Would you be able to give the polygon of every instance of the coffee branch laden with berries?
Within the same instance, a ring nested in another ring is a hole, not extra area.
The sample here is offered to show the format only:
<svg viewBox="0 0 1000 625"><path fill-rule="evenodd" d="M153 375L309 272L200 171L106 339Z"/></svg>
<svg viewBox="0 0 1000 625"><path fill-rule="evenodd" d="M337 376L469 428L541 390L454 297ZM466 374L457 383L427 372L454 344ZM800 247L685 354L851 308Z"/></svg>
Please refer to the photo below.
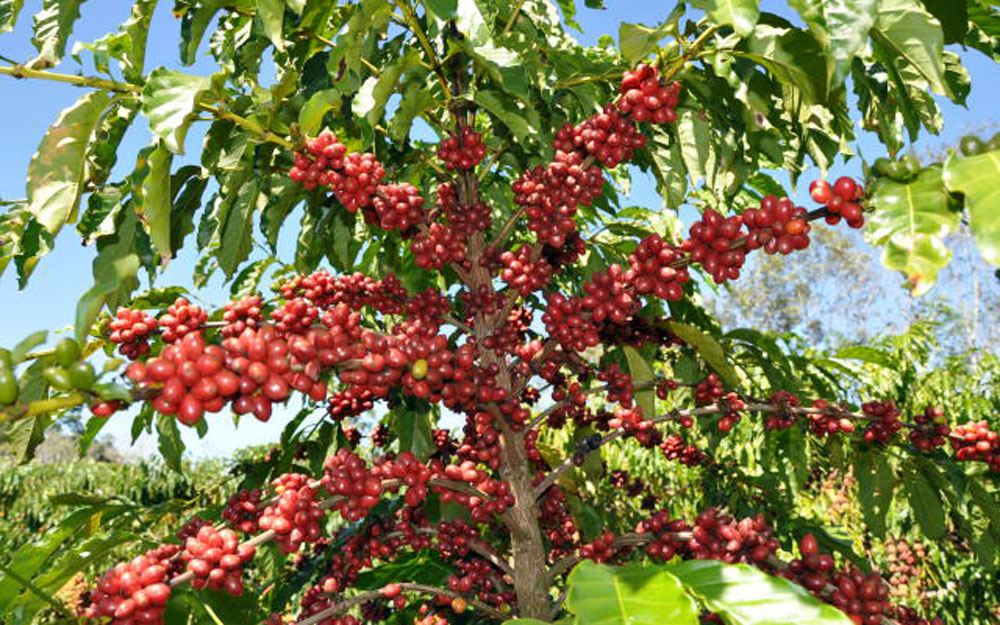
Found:
<svg viewBox="0 0 1000 625"><path fill-rule="evenodd" d="M436 429L428 457L387 451L368 461L347 447L327 458L321 474L282 474L265 489L233 494L217 525L195 518L178 532L178 538L110 570L97 581L80 615L121 625L161 623L172 589L182 584L242 594L242 570L262 545L272 541L290 558L301 558L304 545L326 555L326 573L303 595L295 621L300 625L353 625L422 600L420 624L433 625L469 610L485 619L556 618L563 607L556 591L573 565L583 559L614 563L640 555L652 561L711 559L747 564L796 582L861 625L934 623L892 600L882 575L839 565L807 534L798 545L799 558L784 562L776 556L781 546L764 516L738 519L712 507L690 520L677 519L666 509L654 511L629 534L606 533L586 543L569 509L561 478L608 442L624 439L690 467L717 464L710 451L689 443L684 432L698 423L725 435L744 418L757 420L766 433L799 426L817 438L844 436L844 442L928 454L949 446L958 461L981 462L1000 472L1000 442L984 421L951 428L939 406L905 418L893 401L869 401L856 411L835 401L780 390L763 399L729 388L715 372L694 385L666 376L639 383L617 364L597 364L585 352L596 346L671 349L685 346L668 322L639 314L648 301L680 302L696 270L718 284L737 279L750 252L789 255L809 246L813 221L863 228L866 188L849 178L813 182L809 192L820 208L809 210L771 194L738 215L706 210L679 244L667 233L638 239L627 265L594 272L577 293L558 287L560 272L584 259L593 243L577 226L577 213L601 195L607 170L627 162L647 144L646 126L675 123L683 85L661 79L657 67L643 63L623 76L618 99L575 126L568 123L555 134L554 160L525 171L512 183L513 217L494 225L494 206L479 194L475 170L489 154L470 108L455 111L455 128L435 150L445 172L436 190L390 181L388 170L373 154L349 151L329 130L302 142L288 176L306 189L328 191L339 210L359 213L370 226L399 232L420 269L455 272L461 283L457 291L410 292L391 274L381 278L321 271L286 279L270 301L256 294L227 303L219 322L209 322L209 312L181 297L159 315L147 309L121 308L105 325L105 336L127 360L128 396L102 399L95 370L70 338L56 348L57 362L44 371L56 398L22 402L10 352L0 362L0 406L9 421L85 403L101 420L139 403L190 427L225 411L266 421L296 393L339 423L401 398L437 404L466 419L460 433ZM361 571L406 551L431 550L453 570L446 589L400 580L376 591L350 594ZM536 444L542 430L592 429L558 464L546 460ZM643 391L692 405L663 414L647 414L636 398ZM425 507L429 493L466 511L467 519L432 520ZM375 449L391 442L384 424L371 436ZM342 529L325 536L328 516L339 515ZM521 226L534 238L510 242ZM344 427L350 443L358 444L359 430Z"/></svg>

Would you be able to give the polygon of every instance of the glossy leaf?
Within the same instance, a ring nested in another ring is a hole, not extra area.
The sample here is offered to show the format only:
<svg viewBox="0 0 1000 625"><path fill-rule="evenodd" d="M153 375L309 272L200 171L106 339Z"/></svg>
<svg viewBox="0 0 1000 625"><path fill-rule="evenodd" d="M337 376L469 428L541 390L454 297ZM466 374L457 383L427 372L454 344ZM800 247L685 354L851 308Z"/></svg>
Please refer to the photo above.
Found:
<svg viewBox="0 0 1000 625"><path fill-rule="evenodd" d="M710 611L717 613L730 625L783 625L789 623L800 625L848 625L852 623L845 613L816 599L801 586L782 578L772 576L747 565L729 565L715 560L691 560L666 568L680 580L686 589L700 599Z"/></svg>
<svg viewBox="0 0 1000 625"><path fill-rule="evenodd" d="M33 23L33 30L34 34L32 41L38 51L38 56L28 64L35 68L44 68L53 66L60 60L65 52L65 47L76 21L80 16L80 7L86 0L45 0L41 11L34 16Z"/></svg>
<svg viewBox="0 0 1000 625"><path fill-rule="evenodd" d="M1000 212L997 208L1000 197L1000 187L996 184L1000 173L1000 150L992 150L975 156L964 158L954 155L946 161L943 175L945 184L950 192L964 194L965 206L969 214L970 227L975 238L976 245L983 257L991 264L1000 265Z"/></svg>
<svg viewBox="0 0 1000 625"><path fill-rule="evenodd" d="M96 91L83 96L73 105L62 112L54 125L48 129L29 165L27 186L28 210L47 231L55 236L64 224L75 220L86 176L86 151L101 117L111 98L103 92Z"/></svg>
<svg viewBox="0 0 1000 625"><path fill-rule="evenodd" d="M168 149L175 154L182 154L184 141L190 121L189 117L194 111L202 94L211 87L211 79L186 74L160 67L154 70L150 75L142 92L142 112L149 120L152 133L161 138Z"/></svg>
<svg viewBox="0 0 1000 625"><path fill-rule="evenodd" d="M78 341L83 341L101 310L107 305L114 307L124 302L124 300L138 285L137 275L140 267L140 260L137 250L138 221L134 211L125 210L114 232L97 240L98 254L93 263L94 285L82 295L77 305L75 325L76 337Z"/></svg>
<svg viewBox="0 0 1000 625"><path fill-rule="evenodd" d="M711 16L717 23L732 26L736 33L745 37L751 33L759 18L760 13L759 4L756 0L691 0L692 6L703 10Z"/></svg>
<svg viewBox="0 0 1000 625"><path fill-rule="evenodd" d="M626 356L631 377L635 386L647 386L646 390L640 390L635 393L636 402L643 411L647 418L653 418L655 414L655 391L652 385L654 378L652 369L649 362L634 348L630 346L622 346Z"/></svg>
<svg viewBox="0 0 1000 625"><path fill-rule="evenodd" d="M828 97L827 80L827 67L822 48L810 32L798 29L761 23L755 29L747 41L747 52L743 55L763 66L784 84L800 89L809 103L825 103Z"/></svg>
<svg viewBox="0 0 1000 625"><path fill-rule="evenodd" d="M944 66L941 56L943 48L944 38L940 23L929 13L923 7L918 0L884 0L879 3L876 21L872 31L873 38L890 52L895 63L901 63L909 65L926 81L936 93L950 96L951 92L944 78Z"/></svg>
<svg viewBox="0 0 1000 625"><path fill-rule="evenodd" d="M285 0L259 0L257 4L257 15L263 25L264 31L274 46L279 50L284 50L283 24L285 7Z"/></svg>
<svg viewBox="0 0 1000 625"><path fill-rule="evenodd" d="M634 65L654 51L659 41L667 35L668 29L664 27L650 28L643 25L623 22L619 28L619 45L623 55L629 65Z"/></svg>
<svg viewBox="0 0 1000 625"><path fill-rule="evenodd" d="M790 3L808 24L826 50L831 59L829 88L834 88L842 84L850 69L851 63L857 54L863 52L868 40L869 32L875 21L877 0L791 0Z"/></svg>
<svg viewBox="0 0 1000 625"><path fill-rule="evenodd" d="M688 324L672 321L665 323L668 330L696 350L699 354L723 380L728 388L736 388L740 386L739 378L736 372L728 362L721 346L713 337L705 333L697 327Z"/></svg>
<svg viewBox="0 0 1000 625"><path fill-rule="evenodd" d="M258 182L253 180L230 189L230 193L223 199L220 209L220 229L219 248L217 252L220 267L228 277L234 275L239 266L248 256L252 247L252 237L254 217L260 197Z"/></svg>
<svg viewBox="0 0 1000 625"><path fill-rule="evenodd" d="M637 564L625 567L611 567L587 560L576 566L567 579L568 591L566 605L576 616L576 625L651 625L665 623L681 625L698 623L698 610L694 601L687 595L678 579L664 567Z"/></svg>
<svg viewBox="0 0 1000 625"><path fill-rule="evenodd" d="M171 221L172 203L170 170L173 156L163 145L158 145L148 157L149 171L142 183L142 214L153 245L165 262L172 256L171 235Z"/></svg>
<svg viewBox="0 0 1000 625"><path fill-rule="evenodd" d="M23 7L24 0L0 0L0 33L8 32L13 30L20 12Z"/></svg>
<svg viewBox="0 0 1000 625"><path fill-rule="evenodd" d="M913 182L901 183L885 179L875 187L870 203L875 207L864 235L873 244L883 246L882 261L886 267L900 271L906 276L909 286L915 295L926 293L935 283L938 272L950 262L952 252L944 246L943 240L958 224L960 214L950 209L941 170L935 168L924 170Z"/></svg>
<svg viewBox="0 0 1000 625"><path fill-rule="evenodd" d="M322 127L324 116L332 109L340 104L341 99L340 92L336 89L326 89L313 94L299 112L298 123L304 135L309 136L317 135Z"/></svg>

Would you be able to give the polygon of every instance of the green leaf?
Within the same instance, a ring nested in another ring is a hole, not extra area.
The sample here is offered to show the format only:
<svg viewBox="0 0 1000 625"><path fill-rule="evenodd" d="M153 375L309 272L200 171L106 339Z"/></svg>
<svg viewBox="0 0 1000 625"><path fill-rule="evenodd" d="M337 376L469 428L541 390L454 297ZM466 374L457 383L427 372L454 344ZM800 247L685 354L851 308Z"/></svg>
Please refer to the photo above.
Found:
<svg viewBox="0 0 1000 625"><path fill-rule="evenodd" d="M284 50L283 24L285 5L285 0L258 0L257 5L257 17L261 20L265 34L277 50Z"/></svg>
<svg viewBox="0 0 1000 625"><path fill-rule="evenodd" d="M539 115L533 108L498 91L488 90L480 90L475 93L474 99L477 104L500 120L520 142L534 142L541 132Z"/></svg>
<svg viewBox="0 0 1000 625"><path fill-rule="evenodd" d="M896 66L909 65L928 83L934 92L951 97L952 93L944 78L944 65L942 57L944 37L940 23L915 0L884 0L879 3L876 22L872 30L872 37L883 46L894 59Z"/></svg>
<svg viewBox="0 0 1000 625"><path fill-rule="evenodd" d="M0 0L0 33L9 32L14 28L19 14L23 6L23 0Z"/></svg>
<svg viewBox="0 0 1000 625"><path fill-rule="evenodd" d="M239 266L248 256L252 247L253 221L260 197L259 184L255 179L241 185L236 189L229 188L220 208L220 246L217 252L220 267L229 278L235 273Z"/></svg>
<svg viewBox="0 0 1000 625"><path fill-rule="evenodd" d="M687 108L678 109L678 115L676 125L680 148L680 153L689 176L691 186L695 186L703 179L710 180L714 178L716 156L711 141L711 127L709 122L697 111Z"/></svg>
<svg viewBox="0 0 1000 625"><path fill-rule="evenodd" d="M557 3L562 11L564 20L566 25L579 31L582 32L582 29L578 22L575 21L576 9L575 0L556 0Z"/></svg>
<svg viewBox="0 0 1000 625"><path fill-rule="evenodd" d="M792 623L799 625L850 625L851 621L844 612L821 602L808 593L805 588L788 580L770 575L747 565L728 565L714 560L691 560L667 568L683 583L685 589L697 596L710 611L718 613L730 625L781 625Z"/></svg>
<svg viewBox="0 0 1000 625"><path fill-rule="evenodd" d="M403 142L408 137L414 119L432 107L436 100L433 94L423 85L415 83L407 87L403 94L398 107L389 124L389 134L396 142Z"/></svg>
<svg viewBox="0 0 1000 625"><path fill-rule="evenodd" d="M892 502L896 483L896 476L884 453L874 449L868 449L858 455L854 464L854 469L858 482L858 496L866 526L876 536L880 537L885 535L886 529L886 518Z"/></svg>
<svg viewBox="0 0 1000 625"><path fill-rule="evenodd" d="M864 50L867 43L870 29L874 25L877 1L873 0L791 0L790 4L798 11L827 51L832 62L828 88L834 89L840 86L850 71L851 64L856 55Z"/></svg>
<svg viewBox="0 0 1000 625"><path fill-rule="evenodd" d="M902 476L911 509L925 536L932 540L937 540L944 536L946 527L944 507L939 494L915 462L908 462Z"/></svg>
<svg viewBox="0 0 1000 625"><path fill-rule="evenodd" d="M426 460L435 450L431 421L429 411L423 410L406 409L397 411L394 416L393 429L399 441L399 452L410 451L421 461Z"/></svg>
<svg viewBox="0 0 1000 625"><path fill-rule="evenodd" d="M747 52L740 54L762 65L782 83L800 90L809 104L825 103L829 95L826 78L828 73L823 49L810 32L798 29L761 23L757 25L747 42Z"/></svg>
<svg viewBox="0 0 1000 625"><path fill-rule="evenodd" d="M976 245L984 259L995 265L1000 265L1000 212L997 208L1000 197L1000 185L996 184L1000 176L1000 151L994 150L966 158L961 158L953 155L946 161L943 175L945 184L950 192L964 194L971 229L975 238Z"/></svg>
<svg viewBox="0 0 1000 625"><path fill-rule="evenodd" d="M457 14L457 0L425 0L424 4L427 9L441 20L447 20L455 18Z"/></svg>
<svg viewBox="0 0 1000 625"><path fill-rule="evenodd" d="M650 388L635 393L636 401L645 414L646 418L653 418L655 414L655 390L652 385L654 377L650 364L636 349L630 346L623 346L632 379L635 386L645 385Z"/></svg>
<svg viewBox="0 0 1000 625"><path fill-rule="evenodd" d="M40 330L30 334L15 345L11 352L11 361L15 366L24 362L26 355L36 347L42 344L47 340L48 332L44 330Z"/></svg>
<svg viewBox="0 0 1000 625"><path fill-rule="evenodd" d="M366 118L371 126L378 124L382 117L389 98L395 90L396 85L403 70L408 62L401 59L396 62L387 65L379 75L368 77L362 85L352 103L352 112L361 117Z"/></svg>
<svg viewBox="0 0 1000 625"><path fill-rule="evenodd" d="M45 229L53 235L57 234L65 223L75 220L86 176L86 151L103 114L111 98L103 92L95 91L82 97L72 106L62 111L58 119L47 131L29 165L27 185L28 210Z"/></svg>
<svg viewBox="0 0 1000 625"><path fill-rule="evenodd" d="M164 262L172 257L171 234L171 215L172 209L171 178L170 174L173 155L162 144L158 144L148 157L149 171L143 180L141 188L142 196L142 214L152 243Z"/></svg>
<svg viewBox="0 0 1000 625"><path fill-rule="evenodd" d="M158 448L167 466L180 473L183 453L185 447L181 439L177 421L173 415L156 415L156 428L158 436Z"/></svg>
<svg viewBox="0 0 1000 625"><path fill-rule="evenodd" d="M741 36L746 37L752 32L759 18L758 0L691 0L692 6L703 10L711 16L717 23L732 26L735 32Z"/></svg>
<svg viewBox="0 0 1000 625"><path fill-rule="evenodd" d="M658 42L668 34L669 28L665 25L655 28L650 28L640 24L623 23L619 27L619 45L625 58L629 65L634 65L646 57L655 50Z"/></svg>
<svg viewBox="0 0 1000 625"><path fill-rule="evenodd" d="M735 370L728 362L721 346L715 339L698 328L688 324L668 320L665 324L668 330L696 350L709 366L722 377L727 387L734 389L740 386L739 378Z"/></svg>
<svg viewBox="0 0 1000 625"><path fill-rule="evenodd" d="M227 5L227 0L201 0L192 8L188 8L183 15L181 26L180 53L181 61L186 65L193 64L202 38L209 25L217 12Z"/></svg>
<svg viewBox="0 0 1000 625"><path fill-rule="evenodd" d="M312 95L299 112L298 122L303 134L307 136L316 136L323 125L323 119L327 112L340 104L341 98L339 90L333 88L319 91Z"/></svg>
<svg viewBox="0 0 1000 625"><path fill-rule="evenodd" d="M960 43L964 41L969 28L969 15L967 2L957 2L953 0L922 0L924 6L941 24L944 35L944 44Z"/></svg>
<svg viewBox="0 0 1000 625"><path fill-rule="evenodd" d="M679 580L664 567L637 564L617 568L594 563L588 560L577 565L570 574L567 581L567 606L576 616L576 625L659 625L665 623L681 625L698 623L698 610L696 604L685 592Z"/></svg>
<svg viewBox="0 0 1000 625"><path fill-rule="evenodd" d="M137 253L138 220L133 210L123 210L117 229L113 233L99 238L97 243L98 253L92 264L94 280L94 285L82 295L77 305L75 328L75 335L78 341L83 341L89 332L97 316L105 305L113 307L124 302L127 297L138 285L137 275L140 267L140 259Z"/></svg>
<svg viewBox="0 0 1000 625"><path fill-rule="evenodd" d="M950 209L941 168L923 170L913 182L901 183L886 179L881 180L875 188L870 203L876 209L871 215L865 236L869 242L883 247L882 262L886 267L900 271L907 277L908 285L916 296L926 293L935 283L938 272L950 262L952 252L944 246L944 238L957 227L960 215Z"/></svg>
<svg viewBox="0 0 1000 625"><path fill-rule="evenodd" d="M457 18L455 22L457 28L465 37L463 44L468 52L497 83L504 91L523 100L529 100L529 93L526 70L519 55L510 49L495 44L492 39L493 33L476 0L457 0Z"/></svg>
<svg viewBox="0 0 1000 625"><path fill-rule="evenodd" d="M41 11L34 16L33 30L34 34L32 42L40 54L30 62L29 66L36 69L52 67L60 60L65 52L66 43L72 31L74 23L80 16L80 7L85 0L45 0Z"/></svg>
<svg viewBox="0 0 1000 625"><path fill-rule="evenodd" d="M151 132L164 140L166 147L175 154L182 154L184 141L190 121L189 117L194 112L200 98L211 86L211 78L194 76L161 67L151 73L142 91L142 112L150 121Z"/></svg>

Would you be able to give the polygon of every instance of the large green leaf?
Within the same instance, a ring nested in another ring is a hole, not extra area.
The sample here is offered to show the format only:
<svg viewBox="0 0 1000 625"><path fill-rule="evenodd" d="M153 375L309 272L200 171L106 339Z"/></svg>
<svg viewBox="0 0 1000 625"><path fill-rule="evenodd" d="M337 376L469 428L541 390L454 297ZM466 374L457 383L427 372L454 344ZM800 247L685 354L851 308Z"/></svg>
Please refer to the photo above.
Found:
<svg viewBox="0 0 1000 625"><path fill-rule="evenodd" d="M903 473L903 480L910 507L925 536L932 540L941 539L945 532L945 513L942 501L937 491L916 462L908 462Z"/></svg>
<svg viewBox="0 0 1000 625"><path fill-rule="evenodd" d="M954 155L947 160L943 175L945 184L950 192L963 194L965 198L965 205L969 213L970 226L975 238L976 245L983 257L992 264L1000 266L1000 212L997 208L1000 204L1000 187L997 183L1000 178L1000 150L994 150L966 158L961 158Z"/></svg>
<svg viewBox="0 0 1000 625"><path fill-rule="evenodd" d="M402 72L408 63L400 58L399 62L394 62L383 68L379 75L368 77L362 85L352 103L352 110L354 114L367 119L370 125L374 126L379 123L384 113L389 97L393 94Z"/></svg>
<svg viewBox="0 0 1000 625"><path fill-rule="evenodd" d="M54 66L62 57L65 52L65 47L75 22L80 16L80 7L85 0L45 0L41 11L34 16L33 30L34 34L32 41L38 51L38 56L29 64L35 68L42 68Z"/></svg>
<svg viewBox="0 0 1000 625"><path fill-rule="evenodd" d="M940 167L925 170L913 181L904 184L883 178L875 187L870 203L874 207L865 236L872 243L883 247L882 262L888 268L900 271L907 277L908 285L916 296L926 293L935 283L938 272L950 262L952 252L945 247L943 240L958 224L960 215L949 208L948 197Z"/></svg>
<svg viewBox="0 0 1000 625"><path fill-rule="evenodd" d="M709 14L717 23L732 26L735 32L741 36L746 37L752 32L759 18L760 13L758 0L691 0L692 6L703 10Z"/></svg>
<svg viewBox="0 0 1000 625"><path fill-rule="evenodd" d="M834 89L841 84L850 70L851 63L855 56L862 51L867 43L870 29L874 25L877 1L873 0L790 0L790 4L797 10L816 35L818 40L823 44L832 60L829 87Z"/></svg>
<svg viewBox="0 0 1000 625"><path fill-rule="evenodd" d="M808 103L825 103L828 97L827 80L828 71L824 53L819 43L809 31L778 25L760 23L746 41L747 51L742 54L762 65L779 80L787 85L801 90Z"/></svg>
<svg viewBox="0 0 1000 625"><path fill-rule="evenodd" d="M657 28L650 28L641 24L635 24L624 22L619 25L619 45L623 55L629 64L633 65L645 58L656 49L657 43L668 34L668 28L664 25Z"/></svg>
<svg viewBox="0 0 1000 625"><path fill-rule="evenodd" d="M519 55L511 49L495 44L490 26L476 0L457 0L457 17L454 24L465 37L463 43L474 60L493 77L498 86L506 92L524 100L528 98L528 74Z"/></svg>
<svg viewBox="0 0 1000 625"><path fill-rule="evenodd" d="M86 151L110 99L106 93L96 91L83 96L73 105L62 112L54 124L47 131L29 165L27 184L28 210L49 233L56 235L67 221L74 221L86 177Z"/></svg>
<svg viewBox="0 0 1000 625"><path fill-rule="evenodd" d="M141 212L152 243L161 258L165 261L172 257L171 234L171 223L172 201L170 172L173 154L160 144L148 156L149 171L143 180L141 188L142 196Z"/></svg>
<svg viewBox="0 0 1000 625"><path fill-rule="evenodd" d="M884 0L879 3L876 21L871 34L891 55L893 63L897 68L907 64L924 79L936 93L951 96L951 91L944 78L944 63L942 57L944 38L940 23L916 0Z"/></svg>
<svg viewBox="0 0 1000 625"><path fill-rule="evenodd" d="M229 2L225 0L199 0L196 4L186 9L182 17L180 45L180 54L181 60L186 66L194 63L201 40L216 14L225 6L233 6L247 4L243 2Z"/></svg>
<svg viewBox="0 0 1000 625"><path fill-rule="evenodd" d="M665 623L675 625L698 624L698 610L694 601L687 595L678 579L664 567L636 565L617 568L585 561L574 568L567 580L568 592L566 605L576 616L575 624L580 625L659 625Z"/></svg>
<svg viewBox="0 0 1000 625"><path fill-rule="evenodd" d="M93 263L94 285L82 295L77 305L75 328L77 340L83 341L101 310L107 304L112 307L123 303L126 298L138 285L137 275L140 267L140 259L137 252L138 220L134 211L127 207L122 213L114 232L98 239L97 244L98 254Z"/></svg>
<svg viewBox="0 0 1000 625"><path fill-rule="evenodd" d="M851 621L845 613L816 599L801 586L785 579L769 575L748 565L729 565L713 560L692 560L668 568L683 584L686 589L698 597L710 611L718 613L728 625L785 625L791 623L798 625L850 625Z"/></svg>
<svg viewBox="0 0 1000 625"><path fill-rule="evenodd" d="M0 0L0 33L9 32L14 28L19 14L23 6L23 0Z"/></svg>
<svg viewBox="0 0 1000 625"><path fill-rule="evenodd" d="M944 44L961 43L965 38L969 28L969 15L967 2L952 0L922 0L924 7L941 23L944 36Z"/></svg>
<svg viewBox="0 0 1000 625"><path fill-rule="evenodd" d="M895 474L885 454L875 449L868 449L858 455L854 464L854 470L858 483L858 497L866 526L874 535L880 537L885 535L886 527L886 518L892 502L896 481Z"/></svg>
<svg viewBox="0 0 1000 625"><path fill-rule="evenodd" d="M307 136L316 136L323 125L323 119L326 114L341 102L341 96L339 90L332 88L315 92L300 110L298 120L302 133Z"/></svg>
<svg viewBox="0 0 1000 625"><path fill-rule="evenodd" d="M643 411L647 418L653 418L655 414L655 391L652 384L654 378L652 369L649 362L634 348L630 346L623 346L633 383L637 386L647 386L646 390L639 391L635 393L636 402Z"/></svg>
<svg viewBox="0 0 1000 625"><path fill-rule="evenodd" d="M739 378L735 370L728 362L724 351L720 344L711 336L694 326L688 324L672 321L665 323L668 330L696 350L701 357L713 370L721 376L726 385L730 388L737 388L740 384Z"/></svg>
<svg viewBox="0 0 1000 625"><path fill-rule="evenodd" d="M184 139L190 122L190 116L195 110L200 98L211 86L211 78L194 76L161 67L151 73L142 92L142 112L150 120L150 129L154 135L162 138L167 148L174 153L182 155Z"/></svg>
<svg viewBox="0 0 1000 625"><path fill-rule="evenodd" d="M259 184L255 179L241 184L236 188L229 187L220 207L219 247L217 253L220 268L230 277L235 273L239 266L248 256L252 247L253 221L260 197ZM237 180L244 180L239 175Z"/></svg>
<svg viewBox="0 0 1000 625"><path fill-rule="evenodd" d="M678 115L676 124L681 156L688 173L691 186L697 186L702 179L710 182L714 179L716 164L716 155L711 139L711 126L709 121L696 110L689 108L682 108L677 111Z"/></svg>
<svg viewBox="0 0 1000 625"><path fill-rule="evenodd" d="M541 131L540 120L537 112L529 106L515 100L498 91L488 90L479 90L474 97L475 101L487 111L498 118L520 142L530 142L536 139Z"/></svg>
<svg viewBox="0 0 1000 625"><path fill-rule="evenodd" d="M275 47L279 50L284 50L283 24L285 7L285 0L259 0L257 4L257 16L260 20L267 36Z"/></svg>

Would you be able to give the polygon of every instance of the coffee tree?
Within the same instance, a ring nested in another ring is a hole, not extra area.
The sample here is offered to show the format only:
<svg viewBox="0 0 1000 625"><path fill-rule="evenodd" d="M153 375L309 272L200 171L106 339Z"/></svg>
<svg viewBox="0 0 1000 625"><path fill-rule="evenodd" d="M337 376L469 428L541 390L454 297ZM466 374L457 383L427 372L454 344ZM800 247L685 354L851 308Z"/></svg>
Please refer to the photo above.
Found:
<svg viewBox="0 0 1000 625"><path fill-rule="evenodd" d="M1000 161L989 145L936 166L881 162L866 181L835 174L810 183L811 206L796 206L774 176L781 171L794 183L810 163L827 172L852 153L857 119L897 158L906 141L941 128L934 93L963 103L971 82L949 42L996 54L999 21L987 4L971 0L959 11L948 2L796 0L782 17L743 0L678 4L653 27L622 23L618 39L583 48L564 28L576 27L574 1L407 0L342 3L313 0L176 0L181 63L191 64L206 51L218 68L210 77L145 66L146 37L157 2L139 0L117 32L71 48L82 72L56 73L82 3L48 0L33 21L38 57L0 67L11 78L59 81L85 90L47 132L28 168L28 197L2 214L0 269L11 265L23 284L67 223L94 249L93 284L77 303L75 335L46 348L42 332L1 353L0 389L3 423L21 458L28 459L60 413L85 410L84 448L110 419L130 419L135 434L155 429L166 464L183 471L180 427L208 430L217 418L288 419L277 447L233 466L240 485L166 536L151 536L133 523L116 537L123 503L79 496L61 499L78 508L45 537L15 552L0 579L0 606L17 622L75 618L116 623L251 622L345 625L361 622L516 622L939 623L949 616L900 599L913 553L885 574L837 531L804 518L797 496L811 466L822 460L854 479L865 530L878 539L900 522L931 542L956 535L982 575L992 575L999 535L995 481L1000 449L987 409L941 405L902 364L875 395L847 361L890 362L873 346L827 358L746 328L725 334L699 304L698 292L737 279L749 254L781 255L792 271L814 228L864 229L916 291L928 289L949 255L942 239L964 219L990 262L997 244L989 181ZM211 307L178 287L152 286L160 270L187 245L197 254L195 287L221 273L232 299ZM119 143L142 117L154 140L119 177ZM633 176L652 176L664 207L624 206ZM191 126L207 123L198 164L180 162ZM294 257L279 258L279 238L298 219ZM0 30L12 29L22 2L0 2ZM71 580L78 585L72 607L52 597ZM686 228L676 216L682 205L700 212ZM126 559L101 573L108 552Z"/></svg>

